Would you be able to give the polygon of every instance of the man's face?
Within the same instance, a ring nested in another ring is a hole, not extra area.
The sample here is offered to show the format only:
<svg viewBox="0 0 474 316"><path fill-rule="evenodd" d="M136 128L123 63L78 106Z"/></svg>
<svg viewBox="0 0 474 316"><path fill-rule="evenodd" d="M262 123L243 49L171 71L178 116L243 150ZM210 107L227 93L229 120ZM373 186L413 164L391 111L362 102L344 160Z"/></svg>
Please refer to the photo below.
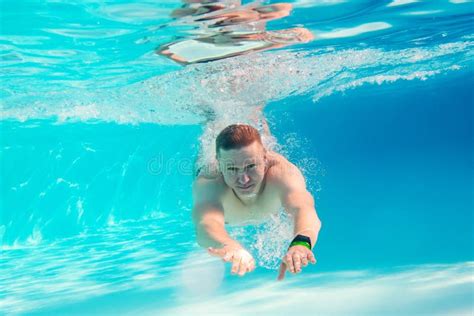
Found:
<svg viewBox="0 0 474 316"><path fill-rule="evenodd" d="M255 195L260 189L265 173L265 150L262 145L255 141L253 143L245 147L238 149L234 149L226 150L220 149L218 157L219 167L220 171L222 172L225 183L237 193L243 196Z"/></svg>

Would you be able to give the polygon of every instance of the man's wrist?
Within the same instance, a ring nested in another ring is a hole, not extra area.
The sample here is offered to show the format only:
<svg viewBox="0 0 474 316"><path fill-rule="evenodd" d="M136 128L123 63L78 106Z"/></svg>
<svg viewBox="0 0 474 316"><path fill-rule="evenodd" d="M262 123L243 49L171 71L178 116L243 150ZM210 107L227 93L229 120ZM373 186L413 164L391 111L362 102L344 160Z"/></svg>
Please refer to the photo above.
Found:
<svg viewBox="0 0 474 316"><path fill-rule="evenodd" d="M310 250L312 250L311 240L309 237L302 235L297 235L295 237L290 244L289 248L293 247L294 246L303 246L309 249Z"/></svg>

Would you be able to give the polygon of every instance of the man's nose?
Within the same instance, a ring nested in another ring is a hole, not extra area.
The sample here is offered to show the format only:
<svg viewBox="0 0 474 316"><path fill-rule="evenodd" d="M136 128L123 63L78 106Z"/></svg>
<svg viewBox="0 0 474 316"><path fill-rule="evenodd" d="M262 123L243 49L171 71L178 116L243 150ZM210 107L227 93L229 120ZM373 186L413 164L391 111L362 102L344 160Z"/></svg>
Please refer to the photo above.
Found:
<svg viewBox="0 0 474 316"><path fill-rule="evenodd" d="M249 182L250 178L246 173L241 173L243 174L239 175L238 180L239 184L247 184L245 183Z"/></svg>

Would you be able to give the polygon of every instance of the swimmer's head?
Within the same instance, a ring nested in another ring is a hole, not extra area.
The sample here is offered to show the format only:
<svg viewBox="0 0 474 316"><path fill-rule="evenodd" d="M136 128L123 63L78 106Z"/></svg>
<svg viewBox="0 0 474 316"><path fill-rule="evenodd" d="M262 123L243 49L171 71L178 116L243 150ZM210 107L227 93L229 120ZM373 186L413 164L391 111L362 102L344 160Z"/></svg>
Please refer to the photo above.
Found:
<svg viewBox="0 0 474 316"><path fill-rule="evenodd" d="M227 126L219 135L216 140L216 157L219 164L219 168L227 185L241 195L250 196L254 195L258 193L265 175L266 165L266 151L264 147L259 132L250 125L238 124Z"/></svg>

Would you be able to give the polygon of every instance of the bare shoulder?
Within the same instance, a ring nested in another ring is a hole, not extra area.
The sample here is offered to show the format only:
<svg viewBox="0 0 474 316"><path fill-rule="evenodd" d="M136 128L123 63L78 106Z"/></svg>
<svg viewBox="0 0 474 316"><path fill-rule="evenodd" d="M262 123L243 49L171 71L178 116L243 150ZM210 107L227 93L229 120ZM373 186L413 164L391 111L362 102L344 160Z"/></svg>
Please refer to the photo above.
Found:
<svg viewBox="0 0 474 316"><path fill-rule="evenodd" d="M223 185L223 181L221 177L211 178L200 176L198 176L193 183L193 209L192 213L193 221L196 223L202 220L209 219L215 220L223 224L224 222L224 209L222 203L222 197L226 187Z"/></svg>
<svg viewBox="0 0 474 316"><path fill-rule="evenodd" d="M274 152L270 152L267 156L268 163L267 180L271 184L281 188L297 187L306 188L305 179L300 169L283 156L279 154Z"/></svg>
<svg viewBox="0 0 474 316"><path fill-rule="evenodd" d="M307 190L305 178L299 168L282 156L276 156L277 161L268 171L268 182L273 186L280 196L282 204L287 212L293 215L295 211L300 209L304 206L314 208L314 200L310 192Z"/></svg>
<svg viewBox="0 0 474 316"><path fill-rule="evenodd" d="M199 202L210 201L219 201L221 196L225 191L225 184L222 178L222 176L218 175L211 176L208 174L201 174L193 181L193 196L194 204L198 204Z"/></svg>

